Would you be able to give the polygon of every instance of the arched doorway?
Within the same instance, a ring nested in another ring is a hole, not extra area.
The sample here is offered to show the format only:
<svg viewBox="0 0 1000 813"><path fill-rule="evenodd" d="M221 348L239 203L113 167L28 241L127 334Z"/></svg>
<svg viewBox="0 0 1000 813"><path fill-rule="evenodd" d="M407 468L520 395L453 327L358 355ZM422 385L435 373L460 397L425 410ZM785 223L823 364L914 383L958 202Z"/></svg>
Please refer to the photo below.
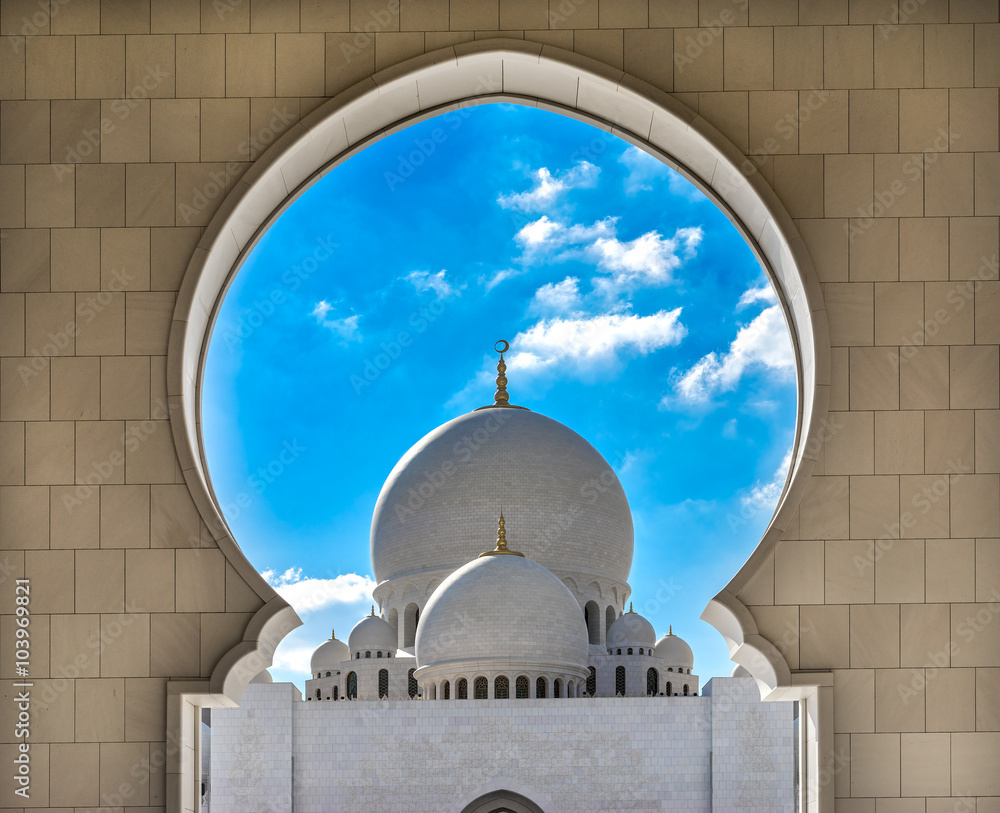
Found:
<svg viewBox="0 0 1000 813"><path fill-rule="evenodd" d="M523 795L506 790L498 790L485 794L464 807L460 813L543 813L543 809Z"/></svg>
<svg viewBox="0 0 1000 813"><path fill-rule="evenodd" d="M790 218L752 162L707 123L669 95L596 61L546 45L498 38L440 50L382 71L322 106L296 125L242 177L208 226L186 272L172 322L167 371L171 426L181 469L196 506L226 559L267 603L250 621L242 642L221 659L210 681L210 691L192 693L171 707L169 728L179 733L183 715L224 698L237 703L251 677L270 664L276 644L300 622L287 603L262 581L231 535L208 477L200 425L200 391L209 336L221 299L244 258L271 222L321 175L384 134L427 117L471 104L495 100L540 105L606 128L678 170L722 208L756 253L775 287L792 334L800 392L796 435L788 478L766 533L744 566L710 604L703 616L724 635L732 656L752 673L764 691L786 699L816 697L821 679L793 684L789 667L774 644L760 635L752 616L736 595L771 552L796 510L819 452L829 393L829 345L825 310L812 262ZM812 750L812 775L832 760L832 736L823 735ZM827 703L816 706L817 728L832 715ZM824 789L823 806L833 803L831 788Z"/></svg>

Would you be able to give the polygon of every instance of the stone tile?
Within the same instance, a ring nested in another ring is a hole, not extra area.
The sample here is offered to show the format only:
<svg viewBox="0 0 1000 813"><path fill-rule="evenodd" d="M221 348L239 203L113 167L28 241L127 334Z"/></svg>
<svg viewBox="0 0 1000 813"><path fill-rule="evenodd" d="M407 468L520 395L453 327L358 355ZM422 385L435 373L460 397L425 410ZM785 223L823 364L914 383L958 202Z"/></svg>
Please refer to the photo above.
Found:
<svg viewBox="0 0 1000 813"><path fill-rule="evenodd" d="M71 484L74 480L74 454L75 444L74 427L72 422L54 422L42 423L30 422L25 425L25 481L26 485Z"/></svg>
<svg viewBox="0 0 1000 813"><path fill-rule="evenodd" d="M971 539L927 539L925 545L925 597L928 602L967 602L975 600L975 541Z"/></svg>
<svg viewBox="0 0 1000 813"><path fill-rule="evenodd" d="M937 144L936 150L947 149L949 142L948 119L949 96L946 89L904 89L899 91L899 147L901 151L921 153L932 149Z"/></svg>
<svg viewBox="0 0 1000 813"><path fill-rule="evenodd" d="M94 420L100 418L100 359L95 357L69 357L67 358L53 358L51 365L51 420Z"/></svg>
<svg viewBox="0 0 1000 813"><path fill-rule="evenodd" d="M225 608L225 559L219 550L183 549L176 550L176 582L175 605L177 612L222 612Z"/></svg>
<svg viewBox="0 0 1000 813"><path fill-rule="evenodd" d="M77 67L75 49L76 43L74 37L65 36L29 37L25 44L25 96L30 99L71 99L78 95L76 80Z"/></svg>
<svg viewBox="0 0 1000 813"><path fill-rule="evenodd" d="M944 796L951 793L950 758L950 737L946 734L909 733L902 736L900 749L901 765L900 792L906 796Z"/></svg>
<svg viewBox="0 0 1000 813"><path fill-rule="evenodd" d="M800 504L800 533L803 539L849 539L849 477L816 477L810 479L809 487Z"/></svg>
<svg viewBox="0 0 1000 813"><path fill-rule="evenodd" d="M76 486L51 487L50 492L50 549L94 549L100 547L100 507L99 490L97 486L80 485Z"/></svg>
<svg viewBox="0 0 1000 813"><path fill-rule="evenodd" d="M100 805L100 799L98 779L100 764L99 752L100 748L99 743L84 743L55 743L50 746L50 762L51 770L49 792L50 804L69 807L76 805Z"/></svg>
<svg viewBox="0 0 1000 813"><path fill-rule="evenodd" d="M951 475L951 529L952 535L959 538L974 537L1000 537L1000 474L977 474L959 473Z"/></svg>
<svg viewBox="0 0 1000 813"><path fill-rule="evenodd" d="M924 471L924 413L917 411L905 412L876 412L874 418L874 474L916 474Z"/></svg>
<svg viewBox="0 0 1000 813"><path fill-rule="evenodd" d="M830 604L852 604L873 603L875 599L874 582L876 549L872 540L837 540L825 542L825 603Z"/></svg>
<svg viewBox="0 0 1000 813"><path fill-rule="evenodd" d="M723 86L723 36L715 36L707 43L704 37L699 41L700 28L675 28L674 33L674 90L679 92L692 91L713 91Z"/></svg>
<svg viewBox="0 0 1000 813"><path fill-rule="evenodd" d="M823 76L823 28L818 26L807 27L791 25L773 28L773 83L775 89L794 89L811 90L822 86Z"/></svg>
<svg viewBox="0 0 1000 813"><path fill-rule="evenodd" d="M120 227L125 225L125 167L120 164L87 164L76 167L76 225L84 227L91 226L101 226Z"/></svg>
<svg viewBox="0 0 1000 813"><path fill-rule="evenodd" d="M994 410L976 410L974 427L975 437L975 469L977 473L995 473L1000 472L1000 411Z"/></svg>
<svg viewBox="0 0 1000 813"><path fill-rule="evenodd" d="M38 486L2 486L0 490L0 508L4 515L4 547L8 549L48 549L48 488Z"/></svg>
<svg viewBox="0 0 1000 813"><path fill-rule="evenodd" d="M839 669L833 671L834 704L834 731L846 733L870 733L875 731L875 670L867 669Z"/></svg>
<svg viewBox="0 0 1000 813"><path fill-rule="evenodd" d="M106 742L121 741L124 736L124 680L117 678L79 680L75 682L76 698L76 735L79 741Z"/></svg>
<svg viewBox="0 0 1000 813"><path fill-rule="evenodd" d="M894 410L907 407L900 402L900 378L902 369L913 364L915 360L910 360L907 365L900 365L898 353L894 348L878 347L852 347L850 353L850 401L852 410Z"/></svg>
<svg viewBox="0 0 1000 813"><path fill-rule="evenodd" d="M196 677L201 674L200 665L201 636L200 625L200 616L196 613L171 613L169 614L153 614L150 618L151 639L150 658L150 675L175 678L184 677Z"/></svg>
<svg viewBox="0 0 1000 813"><path fill-rule="evenodd" d="M101 486L101 548L149 548L149 487L144 485Z"/></svg>
<svg viewBox="0 0 1000 813"><path fill-rule="evenodd" d="M915 409L949 409L949 357L948 348L938 347L909 347L907 356L900 359L899 370L899 408L904 410Z"/></svg>
<svg viewBox="0 0 1000 813"><path fill-rule="evenodd" d="M925 411L925 471L929 474L941 474L954 471L957 467L968 466L974 458L973 438L974 434L973 411ZM981 471L978 466L977 459L977 471Z"/></svg>
<svg viewBox="0 0 1000 813"><path fill-rule="evenodd" d="M924 84L923 31L919 26L903 25L893 29L891 36L884 36L878 27L874 39L874 65L875 87L884 88L922 88Z"/></svg>
<svg viewBox="0 0 1000 813"><path fill-rule="evenodd" d="M873 84L873 30L867 27L829 26L824 29L824 87L831 89L871 88Z"/></svg>
<svg viewBox="0 0 1000 813"><path fill-rule="evenodd" d="M803 114L800 119L799 134L799 153L844 153L848 152L849 122L848 114L849 104L849 92L845 90L824 90L801 91L799 97L799 106L807 109L812 113L807 117ZM857 215L852 209L847 215Z"/></svg>
<svg viewBox="0 0 1000 813"><path fill-rule="evenodd" d="M76 612L81 613L113 613L122 612L124 604L124 552L120 550L86 550L76 552L76 579L75 590Z"/></svg>
<svg viewBox="0 0 1000 813"><path fill-rule="evenodd" d="M850 665L849 607L845 605L835 606L809 605L800 607L800 669L817 669L846 668Z"/></svg>
<svg viewBox="0 0 1000 813"><path fill-rule="evenodd" d="M125 36L117 36L85 36L76 38L76 99L86 99L119 98L125 94Z"/></svg>
<svg viewBox="0 0 1000 813"><path fill-rule="evenodd" d="M979 281L997 278L996 262L992 259L997 255L997 247L1000 242L1000 228L996 217L961 217L950 219L950 278L954 280L974 280ZM966 299L966 288L957 288L957 295Z"/></svg>
<svg viewBox="0 0 1000 813"><path fill-rule="evenodd" d="M958 347L952 347L950 356L951 400L950 406L954 409L997 409L1000 405L1000 352L996 346Z"/></svg>
<svg viewBox="0 0 1000 813"><path fill-rule="evenodd" d="M944 218L904 218L899 220L899 280L943 280L948 278L948 220Z"/></svg>
<svg viewBox="0 0 1000 813"><path fill-rule="evenodd" d="M857 217L860 213L868 217L873 211L873 157L869 155L827 155L825 159L825 217Z"/></svg>
<svg viewBox="0 0 1000 813"><path fill-rule="evenodd" d="M176 40L176 95L181 98L221 97L225 95L226 59L226 39L222 34L208 35L177 35Z"/></svg>
<svg viewBox="0 0 1000 813"><path fill-rule="evenodd" d="M4 235L4 239L0 244L0 266L3 270L0 279L0 292L49 291L50 261L50 247L47 230L33 229L17 229L8 231Z"/></svg>
<svg viewBox="0 0 1000 813"><path fill-rule="evenodd" d="M924 727L924 700L925 682L922 670L906 669L877 669L875 673L875 726L877 732L903 732L922 731Z"/></svg>
<svg viewBox="0 0 1000 813"><path fill-rule="evenodd" d="M49 151L50 111L48 101L2 101L0 105L0 161L6 164L16 164L49 163Z"/></svg>
<svg viewBox="0 0 1000 813"><path fill-rule="evenodd" d="M975 673L982 670L948 668L943 666L932 673L929 669L926 690L926 727L928 732L975 730L976 710Z"/></svg>
<svg viewBox="0 0 1000 813"><path fill-rule="evenodd" d="M850 668L897 668L899 664L899 605L850 605Z"/></svg>
<svg viewBox="0 0 1000 813"><path fill-rule="evenodd" d="M953 153L933 152L925 155L924 164L925 214L929 216L971 216L975 214L974 195L974 156L970 153Z"/></svg>
<svg viewBox="0 0 1000 813"><path fill-rule="evenodd" d="M773 88L774 61L773 50L774 40L773 29L769 27L734 27L725 29L724 38L724 85L726 90L769 90Z"/></svg>
<svg viewBox="0 0 1000 813"><path fill-rule="evenodd" d="M972 25L926 25L924 31L924 87L973 87L973 37L974 31Z"/></svg>
<svg viewBox="0 0 1000 813"><path fill-rule="evenodd" d="M971 297L966 299L960 291L969 283L939 282L927 282L924 286L924 330L926 344L972 344L974 339L975 314Z"/></svg>
<svg viewBox="0 0 1000 813"><path fill-rule="evenodd" d="M861 153L897 152L898 148L898 94L896 90L852 90L849 95L850 115L849 143L851 153Z"/></svg>
<svg viewBox="0 0 1000 813"><path fill-rule="evenodd" d="M227 34L226 39L225 62L226 96L230 97L273 96L275 92L275 34Z"/></svg>
<svg viewBox="0 0 1000 813"><path fill-rule="evenodd" d="M852 283L830 283L823 285L824 298L826 302L830 329L830 342L834 346L872 345L874 338L874 286Z"/></svg>
<svg viewBox="0 0 1000 813"><path fill-rule="evenodd" d="M950 649L950 607L946 604L907 604L900 607L901 648L900 652L901 666L934 668L946 664Z"/></svg>
<svg viewBox="0 0 1000 813"><path fill-rule="evenodd" d="M97 290L100 286L100 229L53 229L51 233L51 269L50 274L51 290L58 291Z"/></svg>
<svg viewBox="0 0 1000 813"><path fill-rule="evenodd" d="M149 677L150 649L150 618L148 614L130 612L123 614L109 614L101 615L101 677Z"/></svg>
<svg viewBox="0 0 1000 813"><path fill-rule="evenodd" d="M673 32L669 30L642 30L630 29L624 31L624 70L628 73L649 82L662 90L669 91L673 90Z"/></svg>
<svg viewBox="0 0 1000 813"><path fill-rule="evenodd" d="M818 604L823 602L824 543L818 540L812 541L779 542L775 550L775 604Z"/></svg>
<svg viewBox="0 0 1000 813"><path fill-rule="evenodd" d="M851 789L853 795L861 797L898 797L900 785L900 738L898 734L852 734L851 745Z"/></svg>

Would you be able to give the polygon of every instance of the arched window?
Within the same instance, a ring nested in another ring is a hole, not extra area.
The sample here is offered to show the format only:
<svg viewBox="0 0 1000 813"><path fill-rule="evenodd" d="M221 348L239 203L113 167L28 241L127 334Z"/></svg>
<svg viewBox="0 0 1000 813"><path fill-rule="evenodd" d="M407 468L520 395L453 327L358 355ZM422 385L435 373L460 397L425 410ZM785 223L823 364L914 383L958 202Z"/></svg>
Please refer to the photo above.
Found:
<svg viewBox="0 0 1000 813"><path fill-rule="evenodd" d="M647 670L646 678L647 686L647 696L654 696L658 694L659 688L659 678L658 671L652 667Z"/></svg>
<svg viewBox="0 0 1000 813"><path fill-rule="evenodd" d="M622 653L622 652L621 648L618 648L616 652L617 655L621 655Z"/></svg>
<svg viewBox="0 0 1000 813"><path fill-rule="evenodd" d="M488 681L486 677L480 676L475 679L474 686L474 696L476 700L488 699Z"/></svg>
<svg viewBox="0 0 1000 813"><path fill-rule="evenodd" d="M408 672L408 693L410 698L415 698L418 693L418 683L414 676L415 669L411 668Z"/></svg>
<svg viewBox="0 0 1000 813"><path fill-rule="evenodd" d="M450 700L450 681L444 681L442 685L442 699L446 700Z"/></svg>
<svg viewBox="0 0 1000 813"><path fill-rule="evenodd" d="M673 672L673 668L672 667L668 667L667 671L669 672Z"/></svg>
<svg viewBox="0 0 1000 813"><path fill-rule="evenodd" d="M326 674L327 677L329 677L331 676L331 672L329 671L327 671Z"/></svg>
<svg viewBox="0 0 1000 813"><path fill-rule="evenodd" d="M633 653L633 649L632 648L628 648L627 650L627 654L630 655L634 654Z"/></svg>
<svg viewBox="0 0 1000 813"><path fill-rule="evenodd" d="M553 698L561 698L562 681L559 679L555 679L553 685Z"/></svg>
<svg viewBox="0 0 1000 813"><path fill-rule="evenodd" d="M509 680L507 676L500 675L495 678L494 693L496 699L509 699Z"/></svg>
<svg viewBox="0 0 1000 813"><path fill-rule="evenodd" d="M592 696L596 695L596 668L590 665L589 670L589 674L586 685L587 687L587 693Z"/></svg>
<svg viewBox="0 0 1000 813"><path fill-rule="evenodd" d="M391 658L392 657L392 653L391 652L387 652L386 656L387 658Z"/></svg>
<svg viewBox="0 0 1000 813"><path fill-rule="evenodd" d="M357 674L352 671L347 675L347 698L353 700L357 698Z"/></svg>
<svg viewBox="0 0 1000 813"><path fill-rule="evenodd" d="M613 606L610 605L606 607L605 614L605 634L609 629L616 619L616 612Z"/></svg>
<svg viewBox="0 0 1000 813"><path fill-rule="evenodd" d="M339 687L334 685L333 690L333 700L335 701L339 700Z"/></svg>
<svg viewBox="0 0 1000 813"><path fill-rule="evenodd" d="M601 629L601 615L599 607L595 600L588 601L584 609L585 621L588 631L589 643L593 645L600 645Z"/></svg>
<svg viewBox="0 0 1000 813"><path fill-rule="evenodd" d="M378 675L378 694L380 698L386 698L388 695L388 669L380 669Z"/></svg>
<svg viewBox="0 0 1000 813"><path fill-rule="evenodd" d="M416 604L411 602L407 605L403 611L403 647L411 647L415 645L415 638L417 625L419 617L419 609Z"/></svg>
<svg viewBox="0 0 1000 813"><path fill-rule="evenodd" d="M317 689L315 694L316 700L320 700L321 698L321 690Z"/></svg>
<svg viewBox="0 0 1000 813"><path fill-rule="evenodd" d="M543 677L538 677L536 680L536 698L544 699L547 694L547 690L546 679Z"/></svg>
<svg viewBox="0 0 1000 813"><path fill-rule="evenodd" d="M689 694L689 685L685 684L683 688L683 692L684 696L688 696Z"/></svg>
<svg viewBox="0 0 1000 813"><path fill-rule="evenodd" d="M382 651L377 651L377 658L382 658L383 656L383 655Z"/></svg>
<svg viewBox="0 0 1000 813"><path fill-rule="evenodd" d="M524 675L517 677L515 687L516 699L527 699L529 695L529 681L527 677Z"/></svg>
<svg viewBox="0 0 1000 813"><path fill-rule="evenodd" d="M355 656L355 659L360 659L361 655L360 656L360 652L357 652Z"/></svg>
<svg viewBox="0 0 1000 813"><path fill-rule="evenodd" d="M370 651L366 651L365 654L365 658L371 658L371 653Z"/></svg>
<svg viewBox="0 0 1000 813"><path fill-rule="evenodd" d="M667 696L672 696L672 683L667 681L665 689L665 692Z"/></svg>
<svg viewBox="0 0 1000 813"><path fill-rule="evenodd" d="M626 671L624 666L619 665L616 669L615 678L615 690L617 695L624 695L626 691Z"/></svg>
<svg viewBox="0 0 1000 813"><path fill-rule="evenodd" d="M457 699L464 700L468 699L468 684L466 678L461 678L457 684Z"/></svg>
<svg viewBox="0 0 1000 813"><path fill-rule="evenodd" d="M644 655L644 648L639 648L639 655Z"/></svg>

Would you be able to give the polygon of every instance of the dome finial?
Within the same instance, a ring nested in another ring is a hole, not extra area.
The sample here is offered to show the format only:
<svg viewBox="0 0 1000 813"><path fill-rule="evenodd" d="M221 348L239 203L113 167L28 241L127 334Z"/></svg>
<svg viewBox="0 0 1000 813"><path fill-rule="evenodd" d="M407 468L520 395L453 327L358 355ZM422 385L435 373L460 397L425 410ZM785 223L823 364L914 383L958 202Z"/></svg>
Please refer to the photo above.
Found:
<svg viewBox="0 0 1000 813"><path fill-rule="evenodd" d="M629 608L629 612L630 614L634 613L633 606L632 602L630 600Z"/></svg>
<svg viewBox="0 0 1000 813"><path fill-rule="evenodd" d="M669 625L668 629L668 633L669 635L673 635L672 630L672 625Z"/></svg>
<svg viewBox="0 0 1000 813"><path fill-rule="evenodd" d="M506 388L508 380L505 374L507 367L502 355L509 350L509 343L505 340L498 340L494 345L494 349L500 356L497 366L496 389L494 397L494 404L476 409L503 408L508 408L527 409L525 407L514 405L509 402L509 395Z"/></svg>
<svg viewBox="0 0 1000 813"><path fill-rule="evenodd" d="M370 617L375 617L374 609L374 605L371 605L371 613Z"/></svg>
<svg viewBox="0 0 1000 813"><path fill-rule="evenodd" d="M496 547L494 550L485 552L479 554L479 558L492 555L503 554L509 554L523 557L522 553L508 549L506 540L505 521L501 508L498 525L498 534L496 542Z"/></svg>
<svg viewBox="0 0 1000 813"><path fill-rule="evenodd" d="M334 639L335 639L335 629L332 629L331 632L331 640Z"/></svg>

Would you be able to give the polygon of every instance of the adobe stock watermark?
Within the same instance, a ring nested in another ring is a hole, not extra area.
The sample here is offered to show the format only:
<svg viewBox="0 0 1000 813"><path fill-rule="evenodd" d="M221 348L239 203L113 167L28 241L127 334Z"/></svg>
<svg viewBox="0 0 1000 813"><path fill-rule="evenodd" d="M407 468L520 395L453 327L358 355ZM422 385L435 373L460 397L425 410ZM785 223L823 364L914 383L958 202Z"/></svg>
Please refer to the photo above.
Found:
<svg viewBox="0 0 1000 813"><path fill-rule="evenodd" d="M917 513L909 510L902 511L898 522L884 524L885 533L875 540L866 556L854 555L853 560L859 575L863 574L868 568L872 567L902 539L907 538L903 532L914 528L920 515L925 515L937 504L948 495L955 482L961 478L973 472L973 468L962 463L961 458L956 461L948 459L946 470L929 485L922 487L911 499L911 504Z"/></svg>
<svg viewBox="0 0 1000 813"><path fill-rule="evenodd" d="M875 220L886 215L901 197L906 195L923 178L928 168L938 161L941 154L949 151L950 145L962 137L956 133L950 134L940 126L932 143L919 154L920 158L907 158L900 171L901 175L893 179L886 188L874 191L872 203L867 207L857 207L858 217L847 219L844 228L850 242L867 232L874 224Z"/></svg>
<svg viewBox="0 0 1000 813"><path fill-rule="evenodd" d="M284 474L288 468L296 462L307 449L296 439L282 441L281 450L269 462L257 468L247 479L248 488L240 492L230 501L221 506L227 520L232 521L239 517L242 512L253 505L254 497L264 494L270 486Z"/></svg>
<svg viewBox="0 0 1000 813"><path fill-rule="evenodd" d="M924 346L926 338L932 338L958 314L973 303L976 295L985 281L995 281L1000 275L1000 256L995 254L990 257L983 256L972 279L959 282L946 294L945 299L952 309L940 308L936 309L929 319L919 320L913 332L902 337L898 350L889 351L889 359L895 371L918 354L918 347Z"/></svg>
<svg viewBox="0 0 1000 813"><path fill-rule="evenodd" d="M22 15L19 21L20 27L17 33L8 33L7 38L8 42L15 53L19 53L21 45L21 37L27 38L37 36L42 28L50 24L51 20L60 13L61 8L69 4L72 0L38 0L35 4L38 10L31 13Z"/></svg>
<svg viewBox="0 0 1000 813"><path fill-rule="evenodd" d="M327 261L332 258L334 251L339 245L333 241L331 234L317 239L316 244L309 256L285 269L280 276L280 285L274 287L265 295L254 299L247 311L239 316L235 325L227 323L222 327L222 337L228 350L234 351L272 316L290 302L289 294L294 292Z"/></svg>
<svg viewBox="0 0 1000 813"><path fill-rule="evenodd" d="M51 357L66 349L79 332L81 325L89 324L114 301L114 294L127 290L135 275L126 271L115 269L111 273L105 289L77 302L75 308L75 318L67 322L55 332L46 331L46 343L40 347L33 348L25 354L25 360L18 364L18 374L23 386L27 386L29 381L46 369Z"/></svg>
<svg viewBox="0 0 1000 813"><path fill-rule="evenodd" d="M373 385L403 354L406 349L412 346L415 338L422 334L444 314L448 307L447 300L451 298L438 296L428 305L423 305L409 314L407 321L414 333L405 330L399 331L392 340L380 342L378 351L366 357L359 371L350 374L349 382L356 395L360 395L365 390ZM451 295L461 299L461 291L455 288Z"/></svg>
<svg viewBox="0 0 1000 813"><path fill-rule="evenodd" d="M715 19L700 27L696 35L688 35L684 42L676 49L673 57L675 68L682 72L684 67L692 64L719 38L723 36L725 27L735 24L737 20L736 12L730 8L724 8ZM749 4L749 0L734 0L732 6L741 12L747 11Z"/></svg>
<svg viewBox="0 0 1000 813"><path fill-rule="evenodd" d="M246 168L246 162L250 162L287 129L288 125L296 120L296 116L290 112L287 106L272 108L270 120L248 139L241 141L236 148L237 152L244 157L244 161L232 160L226 162L223 168L209 173L209 178L201 187L193 189L189 201L178 206L178 213L187 225L207 209L214 200L227 192L228 187L231 182L242 175Z"/></svg>
<svg viewBox="0 0 1000 813"><path fill-rule="evenodd" d="M147 66L145 75L134 87L130 89L124 98L112 100L110 104L111 117L102 117L98 127L81 130L81 139L75 145L67 146L64 162L51 164L58 181L73 172L73 165L80 163L100 149L103 138L113 132L128 118L138 105L140 100L148 98L150 93L160 85L170 75L158 66Z"/></svg>

